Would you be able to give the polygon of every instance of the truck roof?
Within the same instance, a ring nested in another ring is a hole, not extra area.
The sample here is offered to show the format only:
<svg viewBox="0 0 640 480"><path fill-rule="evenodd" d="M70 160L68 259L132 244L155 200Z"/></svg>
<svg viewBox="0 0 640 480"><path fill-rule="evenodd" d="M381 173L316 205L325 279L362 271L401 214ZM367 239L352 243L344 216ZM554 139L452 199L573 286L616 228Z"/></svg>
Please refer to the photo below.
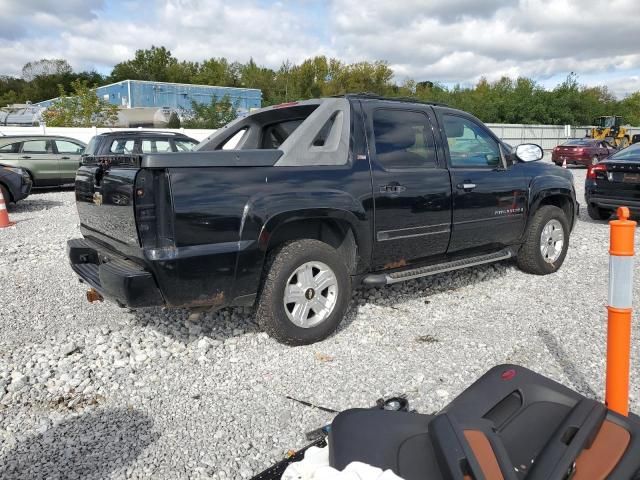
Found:
<svg viewBox="0 0 640 480"><path fill-rule="evenodd" d="M251 113L250 115L259 111L307 105L317 105L329 98L344 98L348 100L354 99L377 100L396 102L421 104L434 106L449 107L447 104L438 102L428 101L424 101L411 97L388 97L366 92L359 93L352 93L336 95L329 97L324 97L312 99L296 101L291 101L266 107Z"/></svg>
<svg viewBox="0 0 640 480"><path fill-rule="evenodd" d="M180 132L159 131L147 130L115 130L117 131L105 132L101 133L96 136L108 136L112 135L123 136L135 136L139 135L162 136L187 136Z"/></svg>
<svg viewBox="0 0 640 480"><path fill-rule="evenodd" d="M425 101L412 97L387 97L375 94L373 93L364 92L360 93L352 93L341 95L335 96L339 98L344 98L384 100L385 101L391 101L407 103L415 103L436 106L448 107L448 105L444 103L431 101Z"/></svg>

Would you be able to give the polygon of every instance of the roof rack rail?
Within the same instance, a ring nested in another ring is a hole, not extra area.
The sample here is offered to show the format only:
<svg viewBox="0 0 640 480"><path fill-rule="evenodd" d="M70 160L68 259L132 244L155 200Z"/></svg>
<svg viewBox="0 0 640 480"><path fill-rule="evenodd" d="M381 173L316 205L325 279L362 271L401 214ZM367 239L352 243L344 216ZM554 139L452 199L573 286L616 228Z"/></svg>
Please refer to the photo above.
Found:
<svg viewBox="0 0 640 480"><path fill-rule="evenodd" d="M422 100L412 97L394 97L384 96L369 92L361 92L357 93L350 93L342 95L337 95L334 97L343 97L375 99L380 100L397 101L409 103L416 103L428 105L448 107L449 105L440 102L430 101L426 101Z"/></svg>

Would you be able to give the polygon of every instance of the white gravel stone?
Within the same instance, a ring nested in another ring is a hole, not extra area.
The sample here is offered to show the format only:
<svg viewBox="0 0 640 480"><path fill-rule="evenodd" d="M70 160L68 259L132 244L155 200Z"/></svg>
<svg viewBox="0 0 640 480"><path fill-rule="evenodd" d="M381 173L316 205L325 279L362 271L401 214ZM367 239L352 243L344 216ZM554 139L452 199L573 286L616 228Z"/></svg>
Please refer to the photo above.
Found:
<svg viewBox="0 0 640 480"><path fill-rule="evenodd" d="M464 270L382 288L355 291L349 313L336 334L316 345L292 348L280 345L258 329L251 309L240 308L198 313L197 318L185 310L149 309L133 312L107 302L88 305L84 297L87 286L79 284L65 257L65 241L80 236L73 191L39 191L9 210L16 227L0 230L0 302L3 312L0 328L0 470L2 478L143 478L166 479L209 478L248 478L282 457L288 449L306 444L304 433L331 421L332 415L287 399L286 395L337 410L371 405L381 396L406 394L413 409L430 413L443 407L491 366L504 362L520 363L583 393L602 400L605 358L608 224L588 220L584 204L563 267L557 274L543 277L525 275L509 262ZM640 378L640 343L632 342L632 380ZM585 169L573 168L581 202ZM632 411L640 412L638 385L632 385ZM640 275L636 276L633 294L640 297ZM634 321L633 338L640 337L640 325ZM316 353L332 357L333 361L317 361Z"/></svg>

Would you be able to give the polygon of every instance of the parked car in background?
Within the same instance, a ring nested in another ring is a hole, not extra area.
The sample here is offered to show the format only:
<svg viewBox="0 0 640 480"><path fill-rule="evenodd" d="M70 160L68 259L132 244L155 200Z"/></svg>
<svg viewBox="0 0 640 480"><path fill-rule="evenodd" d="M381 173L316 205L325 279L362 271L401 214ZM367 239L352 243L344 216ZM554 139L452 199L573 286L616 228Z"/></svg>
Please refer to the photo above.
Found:
<svg viewBox="0 0 640 480"><path fill-rule="evenodd" d="M0 190L6 203L16 202L25 198L29 195L32 187L32 183L30 177L24 169L17 167L12 167L0 166Z"/></svg>
<svg viewBox="0 0 640 480"><path fill-rule="evenodd" d="M601 160L618 151L618 149L604 140L597 140L589 138L583 138L581 139L572 139L554 148L552 154L552 161L560 166L566 161L567 164L584 165L592 165L596 164Z"/></svg>
<svg viewBox="0 0 640 480"><path fill-rule="evenodd" d="M634 215L640 215L640 142L619 151L600 163L589 167L585 182L585 199L589 216L595 220L601 220L608 219L613 212L620 206L628 206Z"/></svg>
<svg viewBox="0 0 640 480"><path fill-rule="evenodd" d="M85 155L107 155L153 153L184 152L191 151L199 142L192 138L180 133L136 130L130 131L118 131L103 133L96 136L91 139L85 151Z"/></svg>
<svg viewBox="0 0 640 480"><path fill-rule="evenodd" d="M81 156L86 146L84 142L68 137L37 135L39 136L6 136L0 137L0 165L19 167L25 170L29 176L34 187L50 187L73 183Z"/></svg>

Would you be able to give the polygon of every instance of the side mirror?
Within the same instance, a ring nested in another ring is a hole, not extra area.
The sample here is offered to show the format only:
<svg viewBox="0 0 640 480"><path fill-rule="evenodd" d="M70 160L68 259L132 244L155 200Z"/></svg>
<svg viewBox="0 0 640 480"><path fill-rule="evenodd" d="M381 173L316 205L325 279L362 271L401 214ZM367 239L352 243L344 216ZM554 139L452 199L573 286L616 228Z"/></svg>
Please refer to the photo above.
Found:
<svg viewBox="0 0 640 480"><path fill-rule="evenodd" d="M542 159L544 155L543 149L539 145L533 144L521 144L516 147L515 151L515 155L519 161L524 162L530 162L537 161Z"/></svg>

